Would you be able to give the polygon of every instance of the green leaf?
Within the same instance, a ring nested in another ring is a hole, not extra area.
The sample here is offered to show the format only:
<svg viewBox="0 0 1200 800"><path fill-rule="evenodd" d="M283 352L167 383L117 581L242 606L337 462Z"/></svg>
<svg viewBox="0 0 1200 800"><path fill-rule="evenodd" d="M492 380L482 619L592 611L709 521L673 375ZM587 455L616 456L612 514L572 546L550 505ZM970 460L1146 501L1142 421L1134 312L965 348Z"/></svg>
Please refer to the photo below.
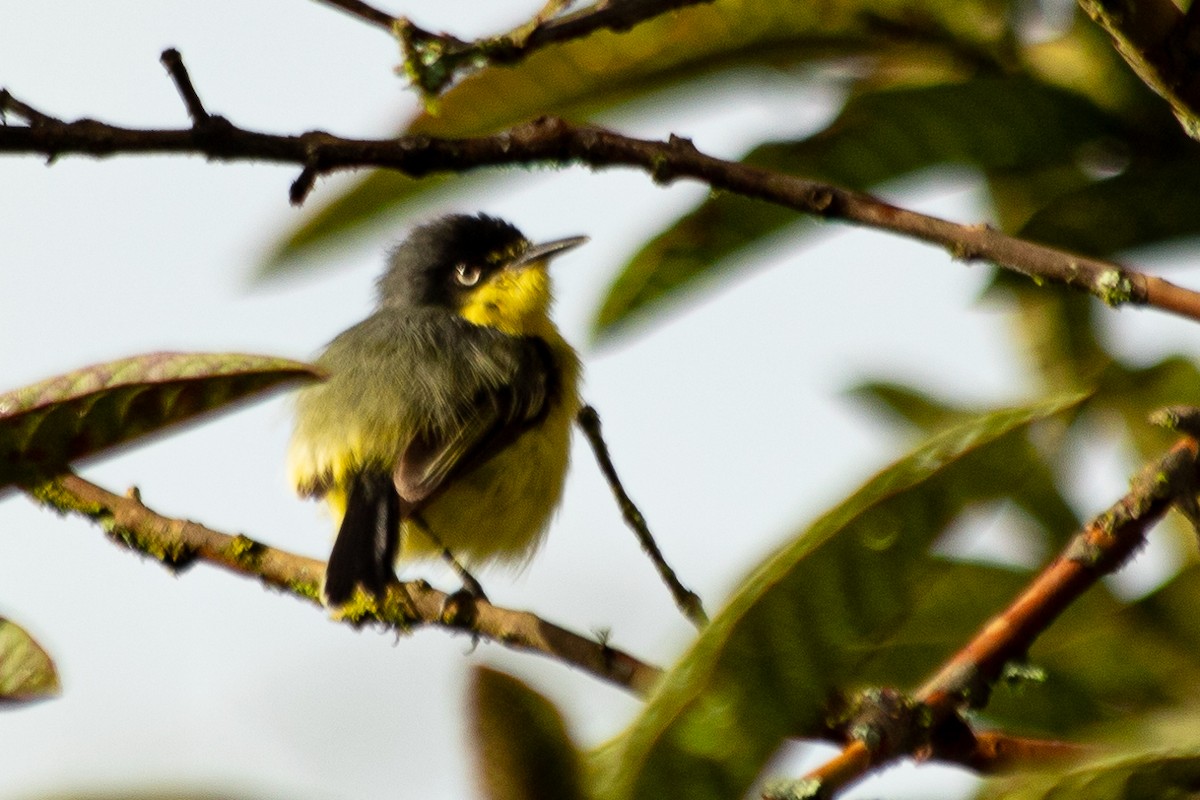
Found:
<svg viewBox="0 0 1200 800"><path fill-rule="evenodd" d="M44 649L22 628L9 620L0 618L0 701L7 703L29 702L57 695L61 689L55 665Z"/></svg>
<svg viewBox="0 0 1200 800"><path fill-rule="evenodd" d="M0 395L0 487L55 474L71 462L283 385L322 377L316 367L286 359L254 355L163 352L148 354L92 366Z"/></svg>
<svg viewBox="0 0 1200 800"><path fill-rule="evenodd" d="M613 799L676 796L700 800L741 796L785 737L817 734L825 728L826 703L838 691L854 688L919 602L923 589L920 578L932 568L929 546L967 504L994 498L996 490L981 467L990 448L1008 436L1023 436L1025 426L1080 403L1080 395L1025 408L992 413L942 434L880 474L765 561L745 581L680 662L665 677L634 726L595 754L597 797Z"/></svg>
<svg viewBox="0 0 1200 800"><path fill-rule="evenodd" d="M920 390L894 382L880 381L865 381L850 389L847 393L850 397L908 424L928 434L954 423L963 421L970 414L963 409L954 407Z"/></svg>
<svg viewBox="0 0 1200 800"><path fill-rule="evenodd" d="M991 0L913 3L909 0L833 0L816 5L773 0L720 0L691 6L649 20L626 32L600 31L585 38L541 49L516 66L490 66L458 83L440 99L435 113L422 114L410 127L410 132L441 136L466 136L492 132L541 114L589 116L616 103L713 72L755 64L777 66L861 51L894 41L896 29L917 19L924 25L960 42L983 46L999 39L1007 21L1008 3Z"/></svg>
<svg viewBox="0 0 1200 800"><path fill-rule="evenodd" d="M985 470L992 476L988 479L1045 530L1050 546L1059 547L1079 526L1079 521L1067 500L1058 489L1055 471L1044 454L1026 438L1011 437L991 448ZM951 404L914 388L888 382L866 382L851 390L851 396L866 402L929 435L977 416L981 411Z"/></svg>
<svg viewBox="0 0 1200 800"><path fill-rule="evenodd" d="M1138 624L1156 629L1169 639L1194 652L1200 653L1200 614L1196 613L1200 606L1200 565L1192 564L1182 570L1165 584L1138 602L1134 608Z"/></svg>
<svg viewBox="0 0 1200 800"><path fill-rule="evenodd" d="M1085 98L1023 77L985 78L955 84L941 84L867 92L851 98L840 115L826 129L804 140L765 144L750 152L744 162L763 168L816 179L860 190L936 165L958 164L993 170L1026 168L1071 162L1083 144L1117 132L1117 124ZM788 232L796 238L812 232L816 226L790 209L731 194L720 194L710 198L637 253L612 285L593 326L598 338L608 337L656 305L700 284L723 278L741 269L737 256L766 237L802 221L806 224Z"/></svg>
<svg viewBox="0 0 1200 800"><path fill-rule="evenodd" d="M1108 755L1062 772L1028 775L994 782L980 796L989 800L1140 800L1192 800L1200 783L1200 750L1193 742L1181 742L1182 747L1134 755Z"/></svg>
<svg viewBox="0 0 1200 800"><path fill-rule="evenodd" d="M585 796L582 785L579 754L568 735L561 715L551 702L515 678L487 668L478 668L474 672L471 690L471 724L475 751L485 795L490 800L582 800Z"/></svg>
<svg viewBox="0 0 1200 800"><path fill-rule="evenodd" d="M1200 215L1195 214L1200 201L1200 156L1133 165L1123 173L1068 193L1052 201L1035 214L1021 232L1021 236L1083 254L1102 257L1133 248L1200 234Z"/></svg>

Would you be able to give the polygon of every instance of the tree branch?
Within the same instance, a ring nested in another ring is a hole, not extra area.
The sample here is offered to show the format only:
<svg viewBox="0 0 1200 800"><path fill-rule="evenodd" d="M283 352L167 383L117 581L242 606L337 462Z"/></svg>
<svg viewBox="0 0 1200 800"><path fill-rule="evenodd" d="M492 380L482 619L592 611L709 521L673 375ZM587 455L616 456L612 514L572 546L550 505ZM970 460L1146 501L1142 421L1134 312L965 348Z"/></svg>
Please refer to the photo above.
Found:
<svg viewBox="0 0 1200 800"><path fill-rule="evenodd" d="M958 716L963 710L983 708L1006 663L1023 659L1036 638L1073 602L1101 578L1119 569L1145 542L1147 529L1160 520L1174 503L1193 503L1200 483L1197 440L1188 433L1160 460L1147 466L1132 483L1130 492L1085 526L1067 546L1061 555L1043 570L1007 609L984 625L978 634L907 700L899 704L912 719L898 721L909 726L896 735L851 728L854 739L833 759L789 787L805 787L806 796L827 798L881 766L929 746L914 734L920 727L935 734L945 724L961 724ZM1175 417L1158 417L1185 431L1197 420L1197 411L1175 409ZM1005 752L983 746L977 757L1003 764ZM1030 743L1010 744L1007 751L1017 754ZM1042 743L1038 749L1053 754L1053 744Z"/></svg>
<svg viewBox="0 0 1200 800"><path fill-rule="evenodd" d="M317 1L336 8L383 29L389 33L393 32L397 19L389 14L373 7L360 0L317 0Z"/></svg>
<svg viewBox="0 0 1200 800"><path fill-rule="evenodd" d="M231 536L190 521L163 517L143 505L135 490L119 497L71 473L30 489L30 495L60 511L80 514L99 524L112 539L180 571L199 559L241 575L257 577L266 585L307 600L320 607L320 589L325 563L273 548L242 535ZM660 677L662 671L604 643L579 635L544 620L531 613L501 608L479 598L466 610L449 601L449 596L420 580L390 585L386 598L376 606L357 605L354 617L340 620L357 626L370 621L403 633L421 625L433 625L494 641L510 648L548 655L639 695L645 695Z"/></svg>
<svg viewBox="0 0 1200 800"><path fill-rule="evenodd" d="M426 96L435 96L456 79L479 70L488 64L513 65L523 60L540 48L587 36L604 29L623 32L648 19L689 6L712 2L714 0L601 0L574 12L562 13L572 4L572 0L548 0L544 8L530 21L503 34L466 42L446 33L436 34L424 29L407 19L397 19L395 29L403 42L405 53L405 71Z"/></svg>
<svg viewBox="0 0 1200 800"><path fill-rule="evenodd" d="M662 184L685 178L823 218L841 220L918 239L943 248L961 261L987 261L1038 280L1053 282L1091 293L1110 305L1147 305L1200 322L1200 294L1112 262L1083 256L1009 236L984 225L964 225L894 206L868 194L712 157L697 150L688 139L672 136L666 141L636 139L600 128L546 116L491 136L457 139L405 136L387 140L355 140L313 130L299 135L275 135L242 129L215 115L189 129L157 130L131 129L87 119L66 122L42 113L1 90L0 115L10 113L25 119L31 124L0 126L0 153L42 153L52 160L65 153L101 157L126 154L170 153L202 155L215 160L248 160L295 164L304 167L291 192L292 202L301 203L321 174L370 167L392 169L417 178L439 172L462 172L489 166L581 163L595 168L638 167Z"/></svg>

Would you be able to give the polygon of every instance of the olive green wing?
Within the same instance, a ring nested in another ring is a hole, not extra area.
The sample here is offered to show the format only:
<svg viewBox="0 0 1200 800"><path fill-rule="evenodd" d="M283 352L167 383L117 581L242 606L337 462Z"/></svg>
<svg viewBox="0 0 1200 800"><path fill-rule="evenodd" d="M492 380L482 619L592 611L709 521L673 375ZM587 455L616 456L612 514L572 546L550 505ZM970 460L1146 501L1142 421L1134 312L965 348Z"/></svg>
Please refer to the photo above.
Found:
<svg viewBox="0 0 1200 800"><path fill-rule="evenodd" d="M453 399L453 412L443 408L426 426L422 426L404 448L393 472L394 484L404 503L410 510L424 504L456 475L491 457L543 419L559 388L558 369L547 342L535 337L516 337L455 319L452 348L455 356L453 383L464 391ZM435 359L441 369L448 366L443 359Z"/></svg>

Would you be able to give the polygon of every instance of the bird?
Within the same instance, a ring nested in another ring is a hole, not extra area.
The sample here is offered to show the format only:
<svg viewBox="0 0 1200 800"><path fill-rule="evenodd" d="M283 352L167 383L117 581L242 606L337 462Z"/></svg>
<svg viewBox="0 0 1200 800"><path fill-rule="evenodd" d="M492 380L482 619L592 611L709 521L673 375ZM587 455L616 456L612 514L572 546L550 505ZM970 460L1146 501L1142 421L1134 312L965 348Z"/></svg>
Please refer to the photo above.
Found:
<svg viewBox="0 0 1200 800"><path fill-rule="evenodd" d="M321 589L325 604L336 611L362 598L379 600L395 577L395 561L448 554L471 566L490 563L525 564L537 550L561 498L570 455L571 425L580 408L581 360L551 319L552 285L547 268L551 260L588 241L581 235L534 245L512 223L484 214L451 214L415 228L394 250L377 284L377 303L370 316L336 336L315 360L328 379L298 392L288 459L289 479L300 496L324 499L338 528Z"/></svg>

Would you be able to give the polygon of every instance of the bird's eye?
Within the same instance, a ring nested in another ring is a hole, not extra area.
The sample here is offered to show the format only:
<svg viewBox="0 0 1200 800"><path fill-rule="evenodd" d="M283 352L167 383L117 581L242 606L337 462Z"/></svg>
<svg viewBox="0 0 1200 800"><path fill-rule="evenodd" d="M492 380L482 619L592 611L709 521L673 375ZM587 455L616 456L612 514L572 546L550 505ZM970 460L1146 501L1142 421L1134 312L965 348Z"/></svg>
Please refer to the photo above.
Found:
<svg viewBox="0 0 1200 800"><path fill-rule="evenodd" d="M459 284L463 286L472 286L479 282L482 271L480 267L470 265L463 263L456 265L456 279Z"/></svg>

